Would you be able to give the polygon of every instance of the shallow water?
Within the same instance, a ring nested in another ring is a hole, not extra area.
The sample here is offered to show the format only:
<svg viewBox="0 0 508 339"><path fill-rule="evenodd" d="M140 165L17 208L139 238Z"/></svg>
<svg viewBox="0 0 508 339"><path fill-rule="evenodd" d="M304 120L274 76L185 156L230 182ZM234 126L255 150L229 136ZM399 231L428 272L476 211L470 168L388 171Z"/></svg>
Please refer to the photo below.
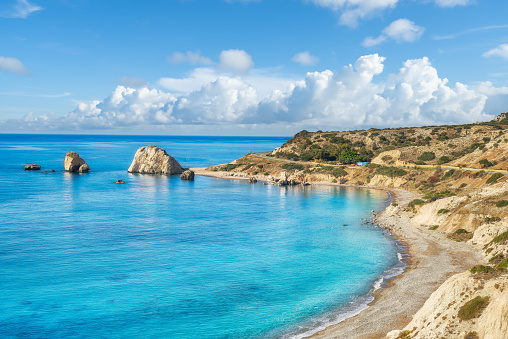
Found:
<svg viewBox="0 0 508 339"><path fill-rule="evenodd" d="M146 145L156 145L164 148L185 166L202 167L231 161L250 151L265 151L279 146L287 139L269 138L71 136L20 136L2 135L0 139L0 331L5 338L270 338L304 332L321 324L341 306L354 308L366 302L365 296L382 273L398 262L395 241L378 230L361 224L371 211L384 209L388 197L383 192L336 187L281 187L202 177L197 177L195 182L180 181L179 177L127 174L127 169L137 148ZM89 174L69 174L62 171L64 154L74 149L87 161L92 170ZM42 172L24 172L23 165L36 162L44 167ZM119 179L126 181L125 185L114 184ZM53 167L57 172L44 174Z"/></svg>

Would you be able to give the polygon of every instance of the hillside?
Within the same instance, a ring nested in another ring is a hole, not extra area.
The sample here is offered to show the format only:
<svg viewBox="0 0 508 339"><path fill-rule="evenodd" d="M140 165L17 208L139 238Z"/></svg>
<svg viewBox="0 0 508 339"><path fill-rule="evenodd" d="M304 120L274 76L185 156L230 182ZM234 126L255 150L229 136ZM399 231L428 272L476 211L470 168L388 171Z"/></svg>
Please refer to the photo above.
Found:
<svg viewBox="0 0 508 339"><path fill-rule="evenodd" d="M462 125L337 132L313 132L301 131L279 148L269 153L249 154L229 164L214 166L208 169L227 176L252 177L280 185L321 182L370 187L387 187L400 188L418 193L418 197L405 206L393 206L389 213L406 213L415 226L446 234L448 238L474 246L484 255L485 264L473 267L470 271L450 277L432 296L403 331L395 331L390 334L390 338L507 338L508 301L504 292L508 285L508 114L504 113L490 122ZM464 318L458 315L476 297L486 301L481 309L471 318ZM372 161L366 166L356 166L360 161Z"/></svg>

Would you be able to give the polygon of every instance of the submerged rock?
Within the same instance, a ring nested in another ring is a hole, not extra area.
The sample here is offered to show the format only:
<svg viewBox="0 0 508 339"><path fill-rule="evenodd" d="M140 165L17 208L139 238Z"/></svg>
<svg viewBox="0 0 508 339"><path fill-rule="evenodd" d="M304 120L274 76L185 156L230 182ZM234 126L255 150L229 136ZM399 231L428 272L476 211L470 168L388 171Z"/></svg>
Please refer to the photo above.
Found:
<svg viewBox="0 0 508 339"><path fill-rule="evenodd" d="M25 164L24 170L40 170L41 168L41 166L36 164L27 164L26 166Z"/></svg>
<svg viewBox="0 0 508 339"><path fill-rule="evenodd" d="M87 173L90 169L88 165L85 160L80 157L78 153L72 151L67 153L64 162L64 167L65 171L72 172Z"/></svg>
<svg viewBox="0 0 508 339"><path fill-rule="evenodd" d="M257 183L257 179L254 177L250 177L249 179L249 183Z"/></svg>
<svg viewBox="0 0 508 339"><path fill-rule="evenodd" d="M133 173L162 174L181 174L183 170L180 164L171 156L166 153L166 151L159 147L153 146L146 146L138 149L134 157L133 161L128 170L128 172Z"/></svg>
<svg viewBox="0 0 508 339"><path fill-rule="evenodd" d="M195 176L195 174L194 172L190 170L187 170L182 173L181 178L182 180L193 181Z"/></svg>

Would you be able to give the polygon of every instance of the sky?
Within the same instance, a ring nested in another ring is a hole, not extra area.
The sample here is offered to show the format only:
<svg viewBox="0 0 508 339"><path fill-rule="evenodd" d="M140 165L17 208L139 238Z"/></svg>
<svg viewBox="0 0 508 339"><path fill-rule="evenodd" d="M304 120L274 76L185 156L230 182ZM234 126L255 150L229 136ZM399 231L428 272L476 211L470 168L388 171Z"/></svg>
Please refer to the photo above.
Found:
<svg viewBox="0 0 508 339"><path fill-rule="evenodd" d="M301 130L338 130L467 123L489 120L508 108L508 1L500 0L153 0L149 1L101 0L0 0L0 133L131 134L194 135L270 135L289 136Z"/></svg>

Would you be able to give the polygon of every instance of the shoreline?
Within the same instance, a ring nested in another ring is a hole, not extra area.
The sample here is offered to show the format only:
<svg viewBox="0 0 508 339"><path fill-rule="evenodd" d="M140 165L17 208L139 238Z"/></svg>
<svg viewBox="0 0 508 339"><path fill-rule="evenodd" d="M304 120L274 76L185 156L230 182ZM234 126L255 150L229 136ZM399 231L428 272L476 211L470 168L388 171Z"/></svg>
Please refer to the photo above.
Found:
<svg viewBox="0 0 508 339"><path fill-rule="evenodd" d="M399 207L394 207L390 204L374 218L375 224L382 228L390 235L405 246L407 253L406 258L406 264L402 272L391 278L387 279L384 285L370 292L366 296L371 295L373 300L355 314L325 328L302 338L324 339L337 338L351 339L355 338L368 339L384 338L388 332L397 329L404 328L433 292L450 276L467 270L474 265L482 262L482 258L475 248L465 243L458 243L448 238L440 232L432 231L427 227L414 225L410 220L409 212L405 212L403 208L418 195L413 192L395 188L372 186L344 185L328 182L318 182L311 185L335 186L380 189L392 195L391 200L397 203ZM194 168L195 174L223 179L231 179L248 180L249 176L243 177L228 176L201 168ZM264 178L256 177L259 182L268 181Z"/></svg>

